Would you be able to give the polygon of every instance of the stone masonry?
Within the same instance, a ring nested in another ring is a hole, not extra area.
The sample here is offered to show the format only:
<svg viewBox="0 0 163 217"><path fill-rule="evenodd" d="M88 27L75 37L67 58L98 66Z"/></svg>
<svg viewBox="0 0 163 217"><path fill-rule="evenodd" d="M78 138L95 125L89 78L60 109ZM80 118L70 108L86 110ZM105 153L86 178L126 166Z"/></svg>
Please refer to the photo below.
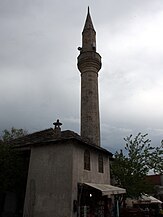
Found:
<svg viewBox="0 0 163 217"><path fill-rule="evenodd" d="M88 12L84 28L82 34L82 48L77 48L80 50L80 54L78 57L78 69L80 70L81 74L81 136L88 139L94 144L100 146L100 124L99 111L98 88L98 71L100 70L101 66L101 57L96 51L96 33L93 26L88 7Z"/></svg>

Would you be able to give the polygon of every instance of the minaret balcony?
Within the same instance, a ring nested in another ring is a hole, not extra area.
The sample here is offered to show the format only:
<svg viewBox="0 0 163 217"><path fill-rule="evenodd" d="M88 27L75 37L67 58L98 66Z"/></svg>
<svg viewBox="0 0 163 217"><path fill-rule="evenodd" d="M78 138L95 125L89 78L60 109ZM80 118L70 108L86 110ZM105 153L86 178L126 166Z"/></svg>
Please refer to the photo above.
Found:
<svg viewBox="0 0 163 217"><path fill-rule="evenodd" d="M81 51L80 55L78 57L78 68L80 71L82 73L88 70L86 70L86 69L91 66L92 67L94 68L96 73L101 69L101 57L98 53L93 51L89 51L83 52Z"/></svg>

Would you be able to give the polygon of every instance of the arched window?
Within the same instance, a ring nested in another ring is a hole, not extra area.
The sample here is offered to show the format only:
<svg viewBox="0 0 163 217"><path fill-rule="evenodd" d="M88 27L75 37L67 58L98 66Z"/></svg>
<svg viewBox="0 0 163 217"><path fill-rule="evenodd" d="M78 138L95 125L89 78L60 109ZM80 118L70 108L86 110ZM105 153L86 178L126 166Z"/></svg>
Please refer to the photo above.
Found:
<svg viewBox="0 0 163 217"><path fill-rule="evenodd" d="M85 150L84 155L84 169L86 170L90 170L90 152L87 150Z"/></svg>
<svg viewBox="0 0 163 217"><path fill-rule="evenodd" d="M98 160L98 171L101 173L103 173L103 156L100 154L99 153Z"/></svg>

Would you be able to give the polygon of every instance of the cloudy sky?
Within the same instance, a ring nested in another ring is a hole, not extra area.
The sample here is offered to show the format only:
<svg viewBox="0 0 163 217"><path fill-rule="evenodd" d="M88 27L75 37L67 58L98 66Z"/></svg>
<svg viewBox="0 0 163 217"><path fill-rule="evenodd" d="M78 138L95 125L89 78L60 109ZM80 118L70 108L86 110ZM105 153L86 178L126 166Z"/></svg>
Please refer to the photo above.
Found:
<svg viewBox="0 0 163 217"><path fill-rule="evenodd" d="M81 45L81 34L85 20L88 6L90 6L91 14L97 35L97 50L102 57L102 68L99 74L99 94L100 100L101 134L102 146L114 152L116 150L123 147L123 138L131 134L135 135L139 132L148 133L153 145L159 145L163 135L163 4L162 0L73 0L69 1L53 0L0 0L0 25L1 29L0 40L0 132L13 126L17 128L22 128L32 132L39 131L53 126L52 124L58 117L63 124L62 130L69 129L79 133L80 131L80 74L76 66L78 53L77 47Z"/></svg>

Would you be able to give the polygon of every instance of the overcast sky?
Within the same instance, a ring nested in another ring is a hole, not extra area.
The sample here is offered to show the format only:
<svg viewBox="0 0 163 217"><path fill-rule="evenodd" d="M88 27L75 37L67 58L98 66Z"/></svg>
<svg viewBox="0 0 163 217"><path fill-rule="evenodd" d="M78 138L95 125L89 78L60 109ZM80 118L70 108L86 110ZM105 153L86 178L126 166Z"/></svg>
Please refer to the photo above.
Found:
<svg viewBox="0 0 163 217"><path fill-rule="evenodd" d="M99 95L100 101L101 135L102 146L113 152L123 147L124 142L123 138L131 134L135 135L139 132L148 133L153 145L159 145L163 135L163 0L73 0L69 1L53 0L0 0L0 53L0 131L13 127L26 129L29 133L53 127L52 124L58 117L63 124L62 130L70 129L78 133L80 132L80 74L76 66L79 53L76 47L81 46L81 34L84 24L89 4L90 10L97 37L97 51L102 57L102 68L99 74Z"/></svg>

